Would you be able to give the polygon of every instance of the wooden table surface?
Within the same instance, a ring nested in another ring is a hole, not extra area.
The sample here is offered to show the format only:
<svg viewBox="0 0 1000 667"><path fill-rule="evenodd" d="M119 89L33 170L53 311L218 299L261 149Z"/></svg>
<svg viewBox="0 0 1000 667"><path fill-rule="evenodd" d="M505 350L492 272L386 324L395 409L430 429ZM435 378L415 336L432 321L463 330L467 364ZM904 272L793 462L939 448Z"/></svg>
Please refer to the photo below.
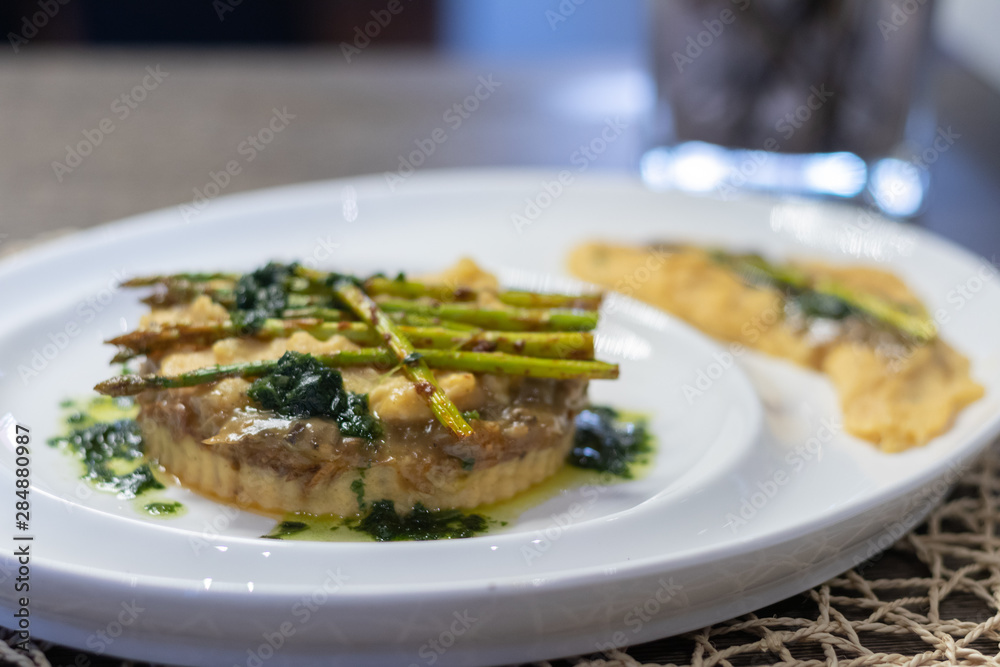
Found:
<svg viewBox="0 0 1000 667"><path fill-rule="evenodd" d="M232 159L244 159L247 138L258 134L278 112L288 122L224 188L224 194L287 183L390 171L437 127L447 128L447 138L421 167L528 166L559 169L569 165L572 153L595 136L609 120L625 125L623 133L593 165L594 169L635 172L644 143L644 121L649 93L642 64L583 59L534 62L462 62L423 52L363 52L348 65L339 51L97 51L32 49L0 60L0 251L67 227L80 228L187 201ZM941 62L935 74L940 125L953 127L961 138L931 166L933 188L926 213L916 222L989 256L1000 255L1000 137L992 126L1000 110L997 94L951 63ZM692 650L688 640L663 640L633 650L640 661L688 660ZM872 564L871 576L905 577L922 566L895 553ZM794 616L815 605L799 595L760 613ZM485 98L465 117L447 113L478 89ZM48 652L53 664L77 664L75 651L54 648ZM898 638L880 638L888 651L906 652ZM88 656L93 664L117 664L104 657Z"/></svg>

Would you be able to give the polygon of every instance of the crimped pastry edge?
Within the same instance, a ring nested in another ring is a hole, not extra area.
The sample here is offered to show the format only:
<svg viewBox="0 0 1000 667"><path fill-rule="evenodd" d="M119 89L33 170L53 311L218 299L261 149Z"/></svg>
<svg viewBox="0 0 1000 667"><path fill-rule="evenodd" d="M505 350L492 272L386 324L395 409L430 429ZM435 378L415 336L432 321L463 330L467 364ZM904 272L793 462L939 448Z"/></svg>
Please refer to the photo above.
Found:
<svg viewBox="0 0 1000 667"><path fill-rule="evenodd" d="M360 477L360 471L352 469L309 485L304 479L289 479L271 470L243 463L238 468L219 453L188 435L176 440L168 428L156 423L147 422L142 425L147 456L179 479L182 485L204 495L251 511L275 514L295 512L355 516L360 513L357 496L350 485ZM466 509L507 499L552 476L563 466L574 440L571 429L552 446L531 451L519 458L502 461L488 468L436 476L428 480L434 489L430 492L414 489L389 465L377 465L364 470L365 500L369 503L376 500L392 500L398 508L411 508L418 502L431 509Z"/></svg>

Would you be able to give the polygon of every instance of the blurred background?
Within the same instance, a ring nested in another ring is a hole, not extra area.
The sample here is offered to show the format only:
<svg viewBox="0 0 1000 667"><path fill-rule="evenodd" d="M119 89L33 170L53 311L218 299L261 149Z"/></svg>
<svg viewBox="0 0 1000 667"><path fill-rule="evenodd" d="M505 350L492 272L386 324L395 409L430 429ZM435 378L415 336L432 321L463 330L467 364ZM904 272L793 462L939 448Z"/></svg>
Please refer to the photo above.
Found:
<svg viewBox="0 0 1000 667"><path fill-rule="evenodd" d="M411 170L486 166L619 171L643 177L651 188L678 188L725 199L755 188L844 199L931 228L989 257L1000 250L1000 137L993 120L1000 115L1000 45L990 27L1000 24L1000 4L986 0L678 0L660 3L635 0L368 0L184 0L138 3L121 0L6 0L0 8L0 137L0 244L11 244L68 228L84 227L159 207L196 202L202 197L300 181L368 174L404 181Z"/></svg>

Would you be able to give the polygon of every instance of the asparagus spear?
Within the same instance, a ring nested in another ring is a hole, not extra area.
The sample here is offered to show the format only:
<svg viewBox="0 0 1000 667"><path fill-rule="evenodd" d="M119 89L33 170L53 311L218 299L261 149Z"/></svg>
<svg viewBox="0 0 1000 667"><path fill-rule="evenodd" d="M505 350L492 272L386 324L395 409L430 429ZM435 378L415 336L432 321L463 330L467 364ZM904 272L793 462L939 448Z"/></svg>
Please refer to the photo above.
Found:
<svg viewBox="0 0 1000 667"><path fill-rule="evenodd" d="M414 347L400 331L397 326L361 288L346 280L340 280L333 285L334 291L358 316L378 333L403 365L404 372L414 382L418 392L428 404L438 420L456 436L462 438L472 435L474 430L466 421L458 409L441 388L426 362L416 351Z"/></svg>
<svg viewBox="0 0 1000 667"><path fill-rule="evenodd" d="M855 312L918 342L931 342L937 334L935 325L923 310L895 302L874 294L858 291L832 278L815 279L793 266L783 266L770 263L758 255L737 255L714 249L710 254L715 260L733 270L746 282L753 284L765 283L799 295L811 293L838 303L844 312Z"/></svg>
<svg viewBox="0 0 1000 667"><path fill-rule="evenodd" d="M399 328L415 347L432 349L461 350L481 352L498 352L536 358L593 360L594 350L593 335L587 332L513 332L482 330L474 332L459 331L442 327L415 327L403 325Z"/></svg>
<svg viewBox="0 0 1000 667"><path fill-rule="evenodd" d="M191 283L180 280L161 283L163 289L156 291L142 301L152 306L167 306L186 303L201 295L207 295L214 301L230 309L235 306L235 293L232 288L212 286L207 283ZM289 307L297 308L328 304L330 296L302 291L290 291L287 295Z"/></svg>
<svg viewBox="0 0 1000 667"><path fill-rule="evenodd" d="M368 279L364 282L364 288L370 295L384 295L409 299L428 297L448 303L456 302L475 301L482 291L466 287L451 288L445 285L427 284L412 281L394 280L376 276ZM508 305L532 308L565 308L595 310L600 306L603 294L570 295L537 293L517 290L502 290L495 293L499 301Z"/></svg>
<svg viewBox="0 0 1000 667"><path fill-rule="evenodd" d="M183 279L170 279L154 284L160 288L142 301L152 306L167 306L182 303L186 303L201 295L207 295L215 301L229 308L233 307L234 299L233 289L229 287L214 286L206 282L194 282ZM133 286L124 282L122 286Z"/></svg>
<svg viewBox="0 0 1000 667"><path fill-rule="evenodd" d="M450 327L401 325L398 330L416 347L435 349L461 349L477 351L497 351L533 357L554 358L593 359L593 336L588 332L508 332L481 330L457 330ZM131 355L155 353L179 344L208 345L217 340L240 335L237 327L231 322L203 325L178 325L146 330L137 330L105 341L123 348ZM297 319L267 319L254 335L255 339L270 339L288 336L297 331L303 331L320 340L326 340L336 335L341 335L353 341L376 346L382 344L382 338L363 322L327 322L313 318Z"/></svg>
<svg viewBox="0 0 1000 667"><path fill-rule="evenodd" d="M518 290L506 290L498 293L499 300L507 305L525 308L564 308L584 310L598 310L603 300L603 293L575 295L549 294Z"/></svg>
<svg viewBox="0 0 1000 667"><path fill-rule="evenodd" d="M221 273L184 273L171 275L157 275L135 278L121 284L125 287L160 286L164 291L150 298L157 304L185 302L201 294L207 294L224 305L232 302L232 288L206 283L226 281L234 284L240 275ZM374 276L363 281L364 290L371 295L385 295L411 299L428 297L445 302L458 302L475 301L483 291L466 287L452 287ZM577 295L547 294L518 290L501 290L494 293L499 301L508 305L526 308L563 308L595 310L600 306L603 296L599 293ZM330 292L328 284L331 274L297 266L295 272L298 280L293 279L288 286L290 294L321 296Z"/></svg>
<svg viewBox="0 0 1000 667"><path fill-rule="evenodd" d="M443 327L451 330L471 332L474 331L482 331L482 329L473 325L447 320L437 317L430 317L400 312L387 313L397 323L413 326L434 327Z"/></svg>
<svg viewBox="0 0 1000 667"><path fill-rule="evenodd" d="M488 309L471 304L444 304L436 305L396 299L380 301L379 305L385 312L402 312L423 316L438 317L447 320L470 324L493 330L514 331L530 330L543 331L587 331L596 327L598 320L598 311L563 309L534 309L522 308Z"/></svg>
<svg viewBox="0 0 1000 667"><path fill-rule="evenodd" d="M471 324L446 319L442 317L416 314L401 311L386 313L397 323L415 326L440 326L451 329L470 331L480 331L481 327ZM294 319L299 318L314 318L326 321L343 321L353 318L353 313L335 308L321 307L303 307L286 309L281 313L282 317Z"/></svg>
<svg viewBox="0 0 1000 667"><path fill-rule="evenodd" d="M913 339L918 342L925 343L933 341L937 335L937 329L932 319L920 309L917 313L907 305L897 303L870 293L860 292L832 279L822 279L817 281L814 288L816 292L837 298L854 310Z"/></svg>
<svg viewBox="0 0 1000 667"><path fill-rule="evenodd" d="M597 361L531 358L508 354L416 349L415 354L430 365L443 369L528 376L549 379L614 379L618 377L618 365ZM139 375L118 375L98 384L95 388L100 393L115 396L136 395L146 390L189 387L233 377L254 377L266 374L278 360L264 360L202 368L175 376ZM314 355L324 365L336 368L358 366L395 366L398 362L398 355L387 348L366 348L361 350L343 351L328 355Z"/></svg>
<svg viewBox="0 0 1000 667"><path fill-rule="evenodd" d="M205 294L233 311L233 321L208 325L178 325L127 334L110 341L128 349L119 354L160 352L178 344L204 344L233 335L251 335L264 339L285 336L300 329L322 339L338 334L375 347L316 357L328 366L385 366L402 368L439 421L459 438L472 435L474 431L438 384L429 367L563 379L617 378L618 366L593 360L593 338L588 331L596 326L600 295L546 295L520 291L489 292L509 308L484 309L475 306L481 293L464 287L457 289L374 276L364 286L375 293L413 298L431 298L446 304L387 299L383 308L368 295L357 278L319 272L296 265L269 264L251 274L194 273L139 278L128 281L125 286L157 286L161 289L149 299L154 303L177 303ZM179 376L120 376L98 384L97 391L114 395L128 395L154 388L185 387L230 377L252 377L268 373L278 361L260 361L199 369ZM246 314L254 323L238 326L236 314ZM294 319L275 319L277 314Z"/></svg>
<svg viewBox="0 0 1000 667"><path fill-rule="evenodd" d="M379 307L396 320L397 316L407 320L413 317L438 319L443 326L451 326L455 323L486 329L502 331L588 331L596 327L598 319L597 311L558 309L523 309L517 308L495 309L480 308L471 304L431 304L392 299L379 302ZM281 313L283 317L332 319L341 318L344 313L337 309L314 307L287 309Z"/></svg>
<svg viewBox="0 0 1000 667"><path fill-rule="evenodd" d="M158 284L164 284L174 281L184 281L190 283L197 283L221 280L225 280L233 282L239 279L240 274L222 273L179 273L175 274L158 274L136 277L120 283L122 287L139 287L154 286Z"/></svg>

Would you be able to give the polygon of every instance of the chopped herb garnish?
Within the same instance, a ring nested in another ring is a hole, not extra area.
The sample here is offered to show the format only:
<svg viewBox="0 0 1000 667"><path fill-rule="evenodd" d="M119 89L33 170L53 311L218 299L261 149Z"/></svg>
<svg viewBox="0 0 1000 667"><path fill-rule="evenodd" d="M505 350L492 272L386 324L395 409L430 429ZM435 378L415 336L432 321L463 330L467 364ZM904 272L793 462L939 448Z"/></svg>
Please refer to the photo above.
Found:
<svg viewBox="0 0 1000 667"><path fill-rule="evenodd" d="M297 264L282 264L271 262L261 268L240 277L236 284L233 292L234 300L234 308L231 313L231 319L235 327L243 334L250 334L258 331L266 319L280 317L283 310L288 307L288 290L287 281L294 274Z"/></svg>
<svg viewBox="0 0 1000 667"><path fill-rule="evenodd" d="M932 340L937 336L934 322L922 308L905 303L900 303L875 293L856 288L830 277L814 276L794 265L773 264L757 254L738 255L719 250L710 250L709 255L713 260L728 268L745 283L751 286L776 289L787 301L798 306L804 316L837 320L852 317L866 321L872 325L887 329L907 339L923 344Z"/></svg>
<svg viewBox="0 0 1000 667"><path fill-rule="evenodd" d="M367 395L353 393L345 390L340 372L325 366L311 355L288 350L267 373L253 382L247 393L250 399L264 408L292 418L323 417L335 420L343 436L364 438L369 441L377 439L381 433L381 425L369 411Z"/></svg>
<svg viewBox="0 0 1000 667"><path fill-rule="evenodd" d="M362 280L355 275L329 272L325 280L326 285L333 288L337 283L346 282L353 284L363 289L364 284Z"/></svg>
<svg viewBox="0 0 1000 667"><path fill-rule="evenodd" d="M470 537L477 533L485 531L488 526L487 520L481 515L464 513L459 510L445 510L431 511L418 502L407 515L400 515L396 511L392 500L380 500L372 503L370 512L352 529L369 535L380 541L455 539Z"/></svg>
<svg viewBox="0 0 1000 667"><path fill-rule="evenodd" d="M115 462L132 462L143 458L142 434L138 425L133 419L124 419L109 423L98 423L89 427L75 430L67 436L56 437L49 441L51 445L64 445L81 456L86 469L84 478L107 490L114 491L122 498L132 498L150 489L160 489L165 487L155 478L147 463L143 463L128 472L120 473L115 471Z"/></svg>
<svg viewBox="0 0 1000 667"><path fill-rule="evenodd" d="M651 451L650 437L643 421L628 422L620 420L617 411L607 407L592 407L580 412L575 419L576 429L573 447L568 458L569 464L582 468L596 470L627 478L631 477L630 464L638 460L641 455Z"/></svg>
<svg viewBox="0 0 1000 667"><path fill-rule="evenodd" d="M184 506L179 502L153 502L145 504L144 507L145 511L151 515L156 516L164 516L176 514Z"/></svg>
<svg viewBox="0 0 1000 667"><path fill-rule="evenodd" d="M303 532L309 528L308 524L300 521L282 521L269 533L261 537L268 539L280 539Z"/></svg>
<svg viewBox="0 0 1000 667"><path fill-rule="evenodd" d="M364 496L365 492L364 469L360 469L360 476L351 483L350 488L351 492L355 494L357 501L358 510L363 510L365 506Z"/></svg>
<svg viewBox="0 0 1000 667"><path fill-rule="evenodd" d="M855 313L851 307L841 299L835 296L811 291L789 294L787 298L798 307L804 317L826 318L837 320L843 319Z"/></svg>

